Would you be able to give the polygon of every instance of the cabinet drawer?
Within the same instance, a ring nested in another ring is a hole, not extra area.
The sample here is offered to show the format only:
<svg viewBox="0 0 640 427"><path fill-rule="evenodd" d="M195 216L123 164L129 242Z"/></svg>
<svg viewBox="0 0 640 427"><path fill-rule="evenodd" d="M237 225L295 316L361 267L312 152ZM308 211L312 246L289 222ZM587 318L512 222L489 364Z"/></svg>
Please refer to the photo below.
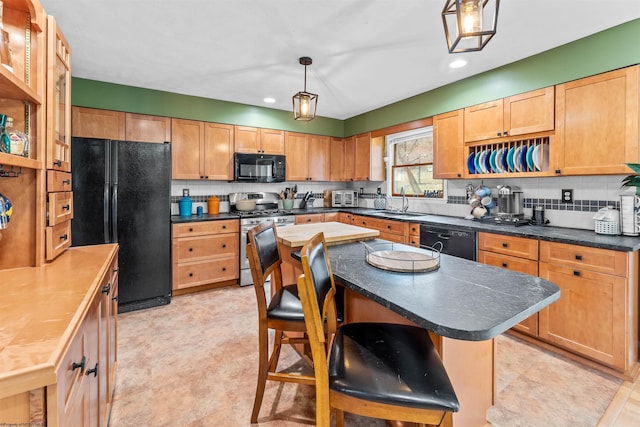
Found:
<svg viewBox="0 0 640 427"><path fill-rule="evenodd" d="M405 243L403 234L401 235L390 233L384 231L380 231L380 233L379 238L393 242L400 243Z"/></svg>
<svg viewBox="0 0 640 427"><path fill-rule="evenodd" d="M340 213L336 212L326 212L328 213L324 213L324 222L339 222L340 220Z"/></svg>
<svg viewBox="0 0 640 427"><path fill-rule="evenodd" d="M47 170L47 192L54 192L71 191L72 187L72 177L71 173L54 170Z"/></svg>
<svg viewBox="0 0 640 427"><path fill-rule="evenodd" d="M489 265L507 269L513 271L538 276L538 262L534 260L526 259L482 250L478 250L478 262Z"/></svg>
<svg viewBox="0 0 640 427"><path fill-rule="evenodd" d="M234 219L232 220L208 221L184 223L180 224L173 224L173 237L185 237L202 235L239 232L239 220Z"/></svg>
<svg viewBox="0 0 640 427"><path fill-rule="evenodd" d="M318 214L311 214L299 215L295 215L295 224L315 223L319 223L324 221L324 214L320 213Z"/></svg>
<svg viewBox="0 0 640 427"><path fill-rule="evenodd" d="M372 229L378 230L382 233L391 234L395 234L399 235L404 236L405 232L406 223L398 221L383 220L360 216L354 216L354 225ZM404 237L402 241L404 241Z"/></svg>
<svg viewBox="0 0 640 427"><path fill-rule="evenodd" d="M410 223L409 226L409 235L414 236L419 236L420 234L420 224L418 223Z"/></svg>
<svg viewBox="0 0 640 427"><path fill-rule="evenodd" d="M238 255L239 242L239 238L237 234L223 234L215 236L211 235L174 239L173 242L173 251L174 263L180 263L186 261L193 261L233 256Z"/></svg>
<svg viewBox="0 0 640 427"><path fill-rule="evenodd" d="M45 233L46 249L46 258L48 262L54 259L71 245L71 224L69 220L51 227L46 227Z"/></svg>
<svg viewBox="0 0 640 427"><path fill-rule="evenodd" d="M627 253L618 251L574 245L560 243L540 241L540 261L568 266L572 268L581 269L626 277L628 273L627 268Z"/></svg>
<svg viewBox="0 0 640 427"><path fill-rule="evenodd" d="M488 251L534 260L538 260L538 240L519 237L509 236L491 233L480 232L478 235L478 249Z"/></svg>
<svg viewBox="0 0 640 427"><path fill-rule="evenodd" d="M48 194L48 225L53 226L71 220L73 217L73 192L56 192Z"/></svg>
<svg viewBox="0 0 640 427"><path fill-rule="evenodd" d="M73 401L72 397L76 394L78 389L82 386L82 381L85 376L85 372L88 367L89 360L88 359L86 338L84 332L83 324L76 334L67 351L63 358L57 374L59 395L59 401L66 410L69 404Z"/></svg>
<svg viewBox="0 0 640 427"><path fill-rule="evenodd" d="M174 266L173 271L173 288L178 289L212 283L221 281L237 279L239 276L239 260L237 256L219 259L197 262L182 263Z"/></svg>

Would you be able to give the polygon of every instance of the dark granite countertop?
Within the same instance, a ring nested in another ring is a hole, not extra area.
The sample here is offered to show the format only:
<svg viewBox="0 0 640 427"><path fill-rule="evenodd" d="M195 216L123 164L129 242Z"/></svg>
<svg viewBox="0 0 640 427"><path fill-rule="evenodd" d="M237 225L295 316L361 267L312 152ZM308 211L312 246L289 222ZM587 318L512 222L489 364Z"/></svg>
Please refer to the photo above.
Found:
<svg viewBox="0 0 640 427"><path fill-rule="evenodd" d="M369 265L365 259L365 248L359 242L328 247L332 269L337 282L367 297L425 328L445 337L464 340L479 341L493 338L560 298L560 290L555 284L540 278L441 254L441 264L438 270L425 273L398 273L382 270ZM293 252L294 258L300 260L300 252ZM369 244L386 242L377 238Z"/></svg>
<svg viewBox="0 0 640 427"><path fill-rule="evenodd" d="M450 227L461 230L470 231L482 231L500 234L537 239L555 242L573 244L622 251L633 251L640 250L640 237L606 235L598 234L591 230L577 229L548 226L537 226L531 225L516 227L512 225L498 225L480 222L457 217L427 214L411 213L407 215L389 214L375 209L353 208L355 209L317 207L310 209L295 209L287 214L294 215L333 212L344 212L378 218L407 222L426 224L437 226ZM221 213L216 215L205 214L201 216L194 215L187 217L175 215L171 216L171 223L177 223L233 219L237 220L238 216L232 213Z"/></svg>

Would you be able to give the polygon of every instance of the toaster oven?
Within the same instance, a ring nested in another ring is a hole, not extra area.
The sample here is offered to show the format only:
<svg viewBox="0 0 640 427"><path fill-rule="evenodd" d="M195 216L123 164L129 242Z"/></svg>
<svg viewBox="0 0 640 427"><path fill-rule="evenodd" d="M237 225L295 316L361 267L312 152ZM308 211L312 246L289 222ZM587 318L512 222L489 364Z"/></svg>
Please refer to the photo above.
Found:
<svg viewBox="0 0 640 427"><path fill-rule="evenodd" d="M357 191L349 190L334 190L332 193L332 207L358 207L358 195Z"/></svg>

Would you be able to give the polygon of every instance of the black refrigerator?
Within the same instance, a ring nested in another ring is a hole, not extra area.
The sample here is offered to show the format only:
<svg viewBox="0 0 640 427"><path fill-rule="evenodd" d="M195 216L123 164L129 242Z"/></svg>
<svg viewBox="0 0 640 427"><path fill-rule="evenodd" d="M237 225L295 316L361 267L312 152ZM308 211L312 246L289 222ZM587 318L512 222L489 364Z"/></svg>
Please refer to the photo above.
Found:
<svg viewBox="0 0 640 427"><path fill-rule="evenodd" d="M74 216L71 222L72 246L79 246L110 243L119 243L119 288L118 292L119 312L126 312L170 303L172 284L170 226L171 144L121 141L73 137L71 147L71 158Z"/></svg>

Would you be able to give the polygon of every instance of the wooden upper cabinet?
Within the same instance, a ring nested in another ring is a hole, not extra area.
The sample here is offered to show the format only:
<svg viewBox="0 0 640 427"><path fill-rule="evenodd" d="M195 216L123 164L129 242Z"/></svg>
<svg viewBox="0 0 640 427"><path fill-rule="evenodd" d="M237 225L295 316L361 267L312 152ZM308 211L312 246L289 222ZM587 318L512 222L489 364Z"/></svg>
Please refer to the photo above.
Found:
<svg viewBox="0 0 640 427"><path fill-rule="evenodd" d="M354 181L355 179L356 153L355 136L344 138L344 181Z"/></svg>
<svg viewBox="0 0 640 427"><path fill-rule="evenodd" d="M280 130L268 129L260 129L260 137L261 147L262 153L269 154L276 154L281 155L285 153L285 140L284 131Z"/></svg>
<svg viewBox="0 0 640 427"><path fill-rule="evenodd" d="M171 118L166 117L128 113L125 114L125 138L127 141L146 142L158 143L171 142Z"/></svg>
<svg viewBox="0 0 640 427"><path fill-rule="evenodd" d="M203 173L206 179L215 180L233 180L233 144L234 130L232 125L219 124L215 123L205 123L204 138L204 158L202 162L204 169Z"/></svg>
<svg viewBox="0 0 640 427"><path fill-rule="evenodd" d="M266 129L244 126L234 126L234 151L242 153L255 153L274 154L281 155L285 153L285 132L280 130Z"/></svg>
<svg viewBox="0 0 640 427"><path fill-rule="evenodd" d="M309 177L308 164L308 150L307 135L293 132L285 132L285 139L286 171L286 179L289 181L305 181Z"/></svg>
<svg viewBox="0 0 640 427"><path fill-rule="evenodd" d="M434 144L433 171L434 178L445 179L462 177L464 164L463 149L463 110L458 110L435 116L433 120L433 140Z"/></svg>
<svg viewBox="0 0 640 427"><path fill-rule="evenodd" d="M308 148L307 152L308 172L308 180L321 181L329 181L330 179L331 138L327 136L308 135Z"/></svg>
<svg viewBox="0 0 640 427"><path fill-rule="evenodd" d="M71 135L71 51L68 43L53 17L47 16L47 62L50 72L47 73L47 110L46 145L47 149L46 156L46 168L69 172L71 171L70 151Z"/></svg>
<svg viewBox="0 0 640 427"><path fill-rule="evenodd" d="M624 164L640 162L639 149L639 124L640 118L639 97L639 80L640 66L636 65L631 67L621 69L570 82L556 86L556 141L559 147L557 163L562 175L628 174L630 170Z"/></svg>
<svg viewBox="0 0 640 427"><path fill-rule="evenodd" d="M386 178L386 174L384 158L386 141L384 136L371 137L369 158L370 160L370 171L369 180L374 181L384 181Z"/></svg>
<svg viewBox="0 0 640 427"><path fill-rule="evenodd" d="M355 164L354 181L364 181L369 180L370 174L370 153L371 133L363 133L355 136Z"/></svg>
<svg viewBox="0 0 640 427"><path fill-rule="evenodd" d="M72 135L75 137L98 138L102 139L125 140L125 113L114 111L79 107L72 107Z"/></svg>
<svg viewBox="0 0 640 427"><path fill-rule="evenodd" d="M344 181L345 171L345 142L343 138L331 138L330 145L330 181Z"/></svg>
<svg viewBox="0 0 640 427"><path fill-rule="evenodd" d="M470 142L499 138L553 130L554 126L554 87L548 87L505 98L492 101L464 108L464 142Z"/></svg>
<svg viewBox="0 0 640 427"><path fill-rule="evenodd" d="M192 179L196 180L204 178L204 174L201 172L204 168L201 152L204 150L204 122L180 119L172 119L171 123L172 159L172 179Z"/></svg>
<svg viewBox="0 0 640 427"><path fill-rule="evenodd" d="M262 149L261 146L261 134L259 128L243 126L234 126L234 148L235 152L246 153L260 153Z"/></svg>

